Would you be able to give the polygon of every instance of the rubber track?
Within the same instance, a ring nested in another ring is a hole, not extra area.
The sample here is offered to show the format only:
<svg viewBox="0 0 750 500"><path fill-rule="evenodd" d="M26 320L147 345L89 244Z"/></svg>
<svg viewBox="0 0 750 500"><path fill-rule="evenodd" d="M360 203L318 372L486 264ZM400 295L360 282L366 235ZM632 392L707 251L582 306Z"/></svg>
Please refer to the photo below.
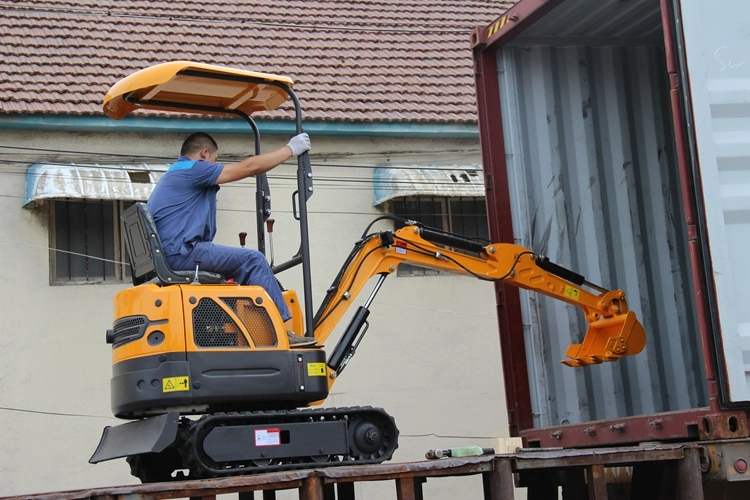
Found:
<svg viewBox="0 0 750 500"><path fill-rule="evenodd" d="M327 467L353 465L376 464L390 459L398 446L397 439L399 433L393 418L381 409L368 406L361 407L304 409L281 411L269 411L218 413L203 416L198 421L190 421L189 428L182 428L183 446L180 446L184 461L190 470L190 477L200 478L221 477L279 471ZM233 425L259 425L298 422L309 422L310 418L317 422L325 416L327 421L335 417L339 420L348 419L353 421L362 416L369 416L377 420L387 438L383 446L377 453L377 457L369 457L348 455L337 461L324 461L304 460L310 457L299 457L291 459L284 459L285 463L276 463L265 466L259 466L249 461L230 464L221 464L221 468L217 468L207 456L202 452L201 437L207 435L211 428L229 423Z"/></svg>

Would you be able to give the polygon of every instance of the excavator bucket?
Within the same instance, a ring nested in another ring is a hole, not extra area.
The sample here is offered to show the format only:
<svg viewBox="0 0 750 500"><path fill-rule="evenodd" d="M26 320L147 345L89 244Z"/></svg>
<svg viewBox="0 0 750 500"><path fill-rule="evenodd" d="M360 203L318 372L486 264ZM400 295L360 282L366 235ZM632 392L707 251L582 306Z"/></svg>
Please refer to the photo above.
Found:
<svg viewBox="0 0 750 500"><path fill-rule="evenodd" d="M588 329L581 344L571 344L566 351L566 356L571 359L561 361L562 363L572 367L580 367L589 365L615 361L623 357L637 354L643 350L646 342L645 331L633 312L629 310L627 314L598 320L589 324Z"/></svg>

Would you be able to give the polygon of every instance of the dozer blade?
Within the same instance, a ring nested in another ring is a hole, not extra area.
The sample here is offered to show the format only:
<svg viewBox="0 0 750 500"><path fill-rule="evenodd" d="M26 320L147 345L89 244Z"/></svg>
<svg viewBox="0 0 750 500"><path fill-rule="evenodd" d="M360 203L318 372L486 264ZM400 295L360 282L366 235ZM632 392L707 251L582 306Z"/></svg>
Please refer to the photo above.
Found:
<svg viewBox="0 0 750 500"><path fill-rule="evenodd" d="M572 367L579 367L606 362L616 361L622 357L638 354L642 351L646 343L645 332L634 312L630 311L624 315L601 319L589 325L582 344L571 344L566 351L566 356L571 359L561 361L562 363Z"/></svg>
<svg viewBox="0 0 750 500"><path fill-rule="evenodd" d="M88 462L93 464L108 460L146 453L160 453L175 441L180 417L179 412L173 411L166 414L148 418L113 427L109 426L105 428L98 447Z"/></svg>

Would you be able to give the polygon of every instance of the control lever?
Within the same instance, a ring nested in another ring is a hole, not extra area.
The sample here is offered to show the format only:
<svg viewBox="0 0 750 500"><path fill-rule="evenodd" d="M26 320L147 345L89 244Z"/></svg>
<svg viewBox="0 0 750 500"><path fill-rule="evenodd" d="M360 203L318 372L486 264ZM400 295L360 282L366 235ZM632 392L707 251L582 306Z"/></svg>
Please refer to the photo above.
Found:
<svg viewBox="0 0 750 500"><path fill-rule="evenodd" d="M245 232L240 232L239 235L240 245L243 249L245 246L246 239L247 233Z"/></svg>
<svg viewBox="0 0 750 500"><path fill-rule="evenodd" d="M200 284L198 276L199 271L199 267L202 261L200 258L199 258L194 261L196 265L195 269L195 273L193 281L191 284Z"/></svg>
<svg viewBox="0 0 750 500"><path fill-rule="evenodd" d="M273 238L272 236L273 232L273 226L276 220L270 217L266 222L266 227L268 234L269 238L270 256L270 266L273 266L274 262Z"/></svg>

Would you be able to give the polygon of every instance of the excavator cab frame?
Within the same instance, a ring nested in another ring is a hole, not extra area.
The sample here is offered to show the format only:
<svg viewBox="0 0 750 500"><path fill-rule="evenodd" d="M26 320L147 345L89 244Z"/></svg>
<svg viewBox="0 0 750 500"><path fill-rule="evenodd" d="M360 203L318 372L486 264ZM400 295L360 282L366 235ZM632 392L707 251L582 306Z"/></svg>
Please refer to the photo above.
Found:
<svg viewBox="0 0 750 500"><path fill-rule="evenodd" d="M289 77L185 61L176 61L152 66L136 72L117 82L106 94L103 104L103 111L107 116L120 120L137 109L220 116L235 116L244 119L253 131L256 155L261 153L260 130L250 115L255 112L275 110L290 98L294 105L296 134L303 133L301 103L292 88L294 83ZM289 260L274 267L276 273L302 264L304 301L305 335L313 337L313 322L312 287L307 202L313 194L313 181L309 153L305 152L297 157L297 189L293 195L294 217L299 221L300 233L300 245L298 253ZM266 174L256 175L256 207L257 249L266 255L265 223L271 216L271 199L270 188Z"/></svg>

